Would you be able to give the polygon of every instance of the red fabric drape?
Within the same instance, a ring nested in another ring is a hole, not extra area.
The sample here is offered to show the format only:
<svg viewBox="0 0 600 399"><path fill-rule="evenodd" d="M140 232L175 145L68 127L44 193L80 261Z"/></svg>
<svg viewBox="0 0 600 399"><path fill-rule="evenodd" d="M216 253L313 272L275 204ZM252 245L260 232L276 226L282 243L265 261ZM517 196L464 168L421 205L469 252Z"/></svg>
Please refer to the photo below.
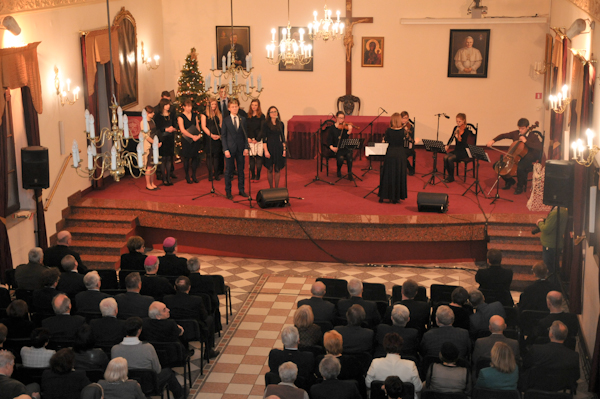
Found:
<svg viewBox="0 0 600 399"><path fill-rule="evenodd" d="M7 169L6 161L7 159L7 144L8 128L7 116L4 112L2 116L2 123L0 126L0 206L0 252L2 255L0 259L0 277L4 283L5 281L5 271L13 268L12 258L7 230L5 223L6 213L6 208L8 200L8 192Z"/></svg>
<svg viewBox="0 0 600 399"><path fill-rule="evenodd" d="M40 138L38 114L34 107L31 92L27 86L21 87L26 132L28 144L30 146L40 146ZM37 236L38 240L38 245L43 249L48 248L48 243L46 230L44 209L41 189L36 189L34 192L34 199L36 203Z"/></svg>

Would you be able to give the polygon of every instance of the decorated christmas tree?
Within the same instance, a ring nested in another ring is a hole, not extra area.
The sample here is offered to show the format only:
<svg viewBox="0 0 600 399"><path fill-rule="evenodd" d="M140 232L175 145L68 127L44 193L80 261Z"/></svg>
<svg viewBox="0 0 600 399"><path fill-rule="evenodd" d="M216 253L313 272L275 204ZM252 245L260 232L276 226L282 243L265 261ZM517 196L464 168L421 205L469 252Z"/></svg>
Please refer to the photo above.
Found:
<svg viewBox="0 0 600 399"><path fill-rule="evenodd" d="M177 108L178 112L183 112L183 104L186 99L192 99L193 112L198 114L204 112L207 100L209 96L204 87L204 79L201 73L198 69L198 65L196 49L192 47L190 54L187 55L183 69L181 71L181 76L178 81L177 103Z"/></svg>

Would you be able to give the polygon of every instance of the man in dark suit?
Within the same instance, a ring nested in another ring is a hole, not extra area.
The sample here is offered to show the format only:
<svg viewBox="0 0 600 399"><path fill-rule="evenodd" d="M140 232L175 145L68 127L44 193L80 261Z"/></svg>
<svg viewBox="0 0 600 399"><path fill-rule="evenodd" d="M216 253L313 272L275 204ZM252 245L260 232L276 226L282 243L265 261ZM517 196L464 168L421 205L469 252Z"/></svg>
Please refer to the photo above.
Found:
<svg viewBox="0 0 600 399"><path fill-rule="evenodd" d="M338 359L331 355L326 355L321 361L319 365L319 371L324 380L322 383L313 385L310 389L311 397L313 399L328 399L333 398L356 399L361 399L362 397L358 388L357 382L352 380L338 380L337 378L341 370L341 365Z"/></svg>
<svg viewBox="0 0 600 399"><path fill-rule="evenodd" d="M296 380L298 372L297 366L292 362L286 362L279 366L278 373L281 381L277 384L268 384L265 390L264 398L271 398L275 397L280 398L287 398L308 399L308 395L306 391L295 386L294 383Z"/></svg>
<svg viewBox="0 0 600 399"><path fill-rule="evenodd" d="M550 291L547 295L547 307L550 311L549 315L540 320L532 336L527 338L527 343L543 343L546 339L548 330L553 323L558 320L565 324L568 329L568 335L567 346L575 350L575 337L577 336L579 329L579 324L577 315L573 313L565 312L564 309L563 297L561 293L557 291Z"/></svg>
<svg viewBox="0 0 600 399"><path fill-rule="evenodd" d="M56 268L48 268L42 272L42 279L44 286L42 289L36 290L33 292L32 299L32 306L35 312L42 313L46 315L52 315L55 313L53 307L52 300L59 292L56 288L60 278L60 271Z"/></svg>
<svg viewBox="0 0 600 399"><path fill-rule="evenodd" d="M115 299L117 301L119 312L119 318L126 319L129 317L135 316L143 318L148 317L148 310L151 304L154 300L152 297L144 295L140 295L140 291L142 286L140 274L134 271L133 273L128 274L125 280L127 292L116 296Z"/></svg>
<svg viewBox="0 0 600 399"><path fill-rule="evenodd" d="M406 326L410 318L410 313L408 308L402 304L398 304L393 307L391 318L392 318L393 325L381 324L377 327L375 337L375 343L376 347L374 357L382 357L386 356L386 352L383 346L383 341L387 333L397 333L403 340L403 344L400 353L401 356L412 356L417 357L417 355L419 344L419 331L413 328L407 328Z"/></svg>
<svg viewBox="0 0 600 399"><path fill-rule="evenodd" d="M326 321L334 323L335 315L335 305L332 303L323 299L326 292L326 286L322 282L318 281L312 285L311 290L312 297L311 298L298 301L297 307L299 308L303 305L309 305L312 309L315 321Z"/></svg>
<svg viewBox="0 0 600 399"><path fill-rule="evenodd" d="M83 279L83 282L87 290L79 293L75 295L75 303L76 307L79 312L97 313L101 311L99 307L101 301L106 298L110 297L110 295L99 291L101 284L101 279L97 271L94 270L86 274Z"/></svg>
<svg viewBox="0 0 600 399"><path fill-rule="evenodd" d="M487 337L477 339L475 343L472 358L473 365L476 366L477 362L480 358L491 358L491 350L495 343L500 341L506 343L513 351L517 363L520 357L520 350L518 341L506 337L502 334L506 328L505 320L500 316L492 316L489 321L489 330L492 334Z"/></svg>
<svg viewBox="0 0 600 399"><path fill-rule="evenodd" d="M167 237L163 242L163 248L165 252L165 255L159 257L160 266L158 271L158 275L167 276L187 276L189 273L187 266L187 258L177 257L177 240L173 237Z"/></svg>
<svg viewBox="0 0 600 399"><path fill-rule="evenodd" d="M150 305L148 313L149 317L143 320L143 326L141 338L143 340L154 342L180 342L179 338L185 330L172 319L170 319L170 311L164 303L156 301Z"/></svg>
<svg viewBox="0 0 600 399"><path fill-rule="evenodd" d="M249 147L246 130L246 118L238 115L239 109L239 101L235 98L231 98L228 107L230 115L223 118L221 134L221 139L226 162L225 185L226 195L228 199L233 199L231 192L233 173L234 168L237 164L237 170L241 172L238 175L238 185L239 195L243 197L249 196L245 192L244 169L245 171L245 158L248 154Z"/></svg>
<svg viewBox="0 0 600 399"><path fill-rule="evenodd" d="M42 263L44 256L43 249L36 247L29 250L28 255L29 263L20 265L15 269L15 278L18 288L30 291L43 288L42 274L47 268Z"/></svg>
<svg viewBox="0 0 600 399"><path fill-rule="evenodd" d="M208 314L204 306L202 298L195 296L189 295L191 285L189 277L181 276L176 279L175 285L176 291L175 295L168 295L164 297L163 302L169 309L172 318L176 320L189 319L193 319L198 321L200 328L204 333L207 338L207 345L210 349L210 357L212 358L217 356L219 352L212 349L214 346L214 335L215 331L214 320L212 316Z"/></svg>
<svg viewBox="0 0 600 399"><path fill-rule="evenodd" d="M349 308L353 305L358 304L363 308L366 314L366 321L369 327L373 328L379 324L381 320L381 316L378 311L376 303L371 301L367 301L362 298L363 286L361 281L357 279L351 279L348 284L348 290L351 296L349 299L342 299L337 302L337 310L338 316L344 318Z"/></svg>
<svg viewBox="0 0 600 399"><path fill-rule="evenodd" d="M506 269L501 266L502 258L502 254L500 250L496 249L490 249L487 254L487 257L489 266L478 270L475 276L475 280L479 283L479 289L494 291L500 295L501 295L503 305L508 306L512 306L513 304L512 296L510 294L510 288L513 276L513 271L510 269Z"/></svg>
<svg viewBox="0 0 600 399"><path fill-rule="evenodd" d="M520 297L520 300L518 305L519 311L529 310L540 311L546 311L547 309L546 297L549 292L559 290L548 278L548 269L544 262L538 262L533 267L533 272L537 279L537 280L524 289Z"/></svg>
<svg viewBox="0 0 600 399"><path fill-rule="evenodd" d="M0 397L5 398L27 398L31 397L35 399L40 399L40 389L39 384L33 383L26 386L18 380L11 378L15 365L15 358L11 351L5 350L0 350Z"/></svg>
<svg viewBox="0 0 600 399"><path fill-rule="evenodd" d="M131 236L127 241L126 245L129 252L121 255L120 268L122 270L127 270L144 271L144 262L147 256L144 254L145 246L145 242L142 237L136 236Z"/></svg>
<svg viewBox="0 0 600 399"><path fill-rule="evenodd" d="M200 274L201 263L199 258L194 256L187 260L187 265L189 272L188 278L190 279L191 286L190 293L191 295L206 294L210 297L212 310L215 326L215 331L219 331L222 330L220 308L219 310L220 303L214 281L210 276ZM212 312L207 309L207 312Z"/></svg>
<svg viewBox="0 0 600 399"><path fill-rule="evenodd" d="M235 54L235 66L241 66L244 68L246 67L246 63L245 56L246 56L245 51L242 45L237 43L238 39L237 34L233 34L231 40L230 39L231 45L225 45L223 49L222 55L226 57L230 51ZM233 56L232 57L231 62L233 65L234 61ZM232 49L233 46L233 51Z"/></svg>
<svg viewBox="0 0 600 399"><path fill-rule="evenodd" d="M176 293L173 287L166 278L158 276L159 262L158 257L150 255L145 259L145 266L146 274L141 279L142 287L140 293L143 295L147 295L152 297L156 300L161 300L166 295L170 295Z"/></svg>
<svg viewBox="0 0 600 399"><path fill-rule="evenodd" d="M70 314L71 308L71 300L64 294L60 293L53 298L52 305L56 315L52 317L44 319L42 322L42 326L50 331L51 336L51 340L72 340L74 339L78 329L85 323L85 317Z"/></svg>
<svg viewBox="0 0 600 399"><path fill-rule="evenodd" d="M272 349L269 354L268 361L270 372L274 373L278 373L279 366L284 363L290 361L297 365L298 369L298 378L302 379L304 383L311 383L314 366L314 353L301 351L298 350L299 336L298 329L294 326L287 326L283 328L281 335L281 339L284 346L284 350L276 349Z"/></svg>
<svg viewBox="0 0 600 399"><path fill-rule="evenodd" d="M418 292L418 285L414 280L408 279L402 284L402 300L394 304L401 304L407 307L410 313L410 318L406 326L408 328L413 328L418 330L420 336L422 336L430 323L431 309L429 303L415 300L415 298ZM383 323L390 325L392 324L391 315L393 309L393 305L387 308Z"/></svg>
<svg viewBox="0 0 600 399"><path fill-rule="evenodd" d="M475 339L481 331L487 331L489 326L489 321L492 316L496 315L500 316L504 319L506 315L504 308L501 303L497 301L489 304L485 302L485 298L481 291L477 290L472 290L469 294L471 304L475 310L477 311L469 316L470 322L470 333Z"/></svg>
<svg viewBox="0 0 600 399"><path fill-rule="evenodd" d="M70 255L74 256L78 264L78 272L84 275L88 272L88 268L83 263L79 254L69 248L72 242L72 238L71 233L65 230L57 233L57 244L45 250L44 255L44 263L46 266L57 267L62 272L64 272L61 265L61 262L65 255Z"/></svg>
<svg viewBox="0 0 600 399"><path fill-rule="evenodd" d="M341 334L343 339L343 354L352 353L371 352L373 344L373 330L366 328L362 328L361 325L365 320L365 312L361 305L355 304L349 308L346 314L347 322L347 326L336 326L335 330Z"/></svg>
<svg viewBox="0 0 600 399"><path fill-rule="evenodd" d="M421 350L420 352L422 356L433 356L437 357L440 353L441 347L444 342L452 342L459 350L459 356L464 359L470 352L471 342L468 331L464 329L451 326L454 322L454 313L450 307L446 305L442 305L437 308L436 317L436 323L438 327L431 329L424 334L421 343Z"/></svg>
<svg viewBox="0 0 600 399"><path fill-rule="evenodd" d="M84 283L84 276L78 273L78 265L76 259L71 255L66 255L61 262L61 266L64 271L61 275L56 289L67 294L72 301L77 294L86 290L86 287Z"/></svg>
<svg viewBox="0 0 600 399"><path fill-rule="evenodd" d="M119 344L123 339L125 335L125 320L117 319L118 307L116 300L111 297L102 300L99 305L99 309L102 314L102 318L98 319L92 319L90 322L90 326L95 344L103 347L107 347Z"/></svg>

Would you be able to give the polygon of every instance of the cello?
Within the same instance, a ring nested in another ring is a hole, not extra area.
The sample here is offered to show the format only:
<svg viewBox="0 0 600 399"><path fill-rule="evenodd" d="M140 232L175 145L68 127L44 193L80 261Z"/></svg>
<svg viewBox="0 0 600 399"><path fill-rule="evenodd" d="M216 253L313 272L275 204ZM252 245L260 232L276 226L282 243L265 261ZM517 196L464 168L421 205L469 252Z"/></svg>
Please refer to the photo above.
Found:
<svg viewBox="0 0 600 399"><path fill-rule="evenodd" d="M519 140L512 143L507 152L505 152L495 149L495 150L503 153L504 154L498 162L494 165L494 169L499 176L514 177L517 175L517 169L519 161L528 153L528 149L523 141ZM539 123L537 120L533 125L532 124L522 136L526 135L533 131L535 128L539 127Z"/></svg>

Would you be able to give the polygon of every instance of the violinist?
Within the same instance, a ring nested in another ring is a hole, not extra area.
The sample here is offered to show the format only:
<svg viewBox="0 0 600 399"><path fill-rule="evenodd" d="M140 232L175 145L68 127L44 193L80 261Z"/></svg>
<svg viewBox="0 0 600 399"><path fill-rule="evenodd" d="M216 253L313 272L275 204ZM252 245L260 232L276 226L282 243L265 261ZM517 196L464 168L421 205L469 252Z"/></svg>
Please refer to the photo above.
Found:
<svg viewBox="0 0 600 399"><path fill-rule="evenodd" d="M450 139L445 147L447 154L444 158L444 162L447 173L446 178L442 181L445 183L454 182L454 164L458 161L468 158L467 148L469 143L472 143L472 139L474 138L474 134L467 126L467 121L465 113L458 113L456 117L456 125L450 138ZM454 151L448 152L449 148L453 141L455 141Z"/></svg>
<svg viewBox="0 0 600 399"><path fill-rule="evenodd" d="M517 124L518 130L499 135L486 144L491 148L495 142L505 139L510 139L514 142L520 141L524 143L528 150L526 155L521 158L517 166L517 185L514 194L518 195L524 191L527 181L528 175L533 169L533 163L538 159L541 154L542 148L542 143L539 136L535 133L529 131L529 121L525 118L520 118ZM500 175L505 181L504 191L510 189L515 183L515 179L508 175Z"/></svg>
<svg viewBox="0 0 600 399"><path fill-rule="evenodd" d="M405 152L407 159L407 163L408 175L415 175L416 155L414 147L415 143L419 143L421 139L415 138L414 127L409 118L409 115L407 111L402 111L400 115L401 128L404 136L403 144ZM413 161L412 166L408 158L412 157Z"/></svg>
<svg viewBox="0 0 600 399"><path fill-rule="evenodd" d="M341 170L344 160L346 160L348 173L348 178L351 182L354 180L352 172L352 151L346 148L339 149L339 145L342 140L347 139L352 131L352 125L344 123L345 119L345 115L343 111L338 111L336 115L336 123L328 128L328 132L327 143L331 151L336 154L337 166L337 176L342 178Z"/></svg>

